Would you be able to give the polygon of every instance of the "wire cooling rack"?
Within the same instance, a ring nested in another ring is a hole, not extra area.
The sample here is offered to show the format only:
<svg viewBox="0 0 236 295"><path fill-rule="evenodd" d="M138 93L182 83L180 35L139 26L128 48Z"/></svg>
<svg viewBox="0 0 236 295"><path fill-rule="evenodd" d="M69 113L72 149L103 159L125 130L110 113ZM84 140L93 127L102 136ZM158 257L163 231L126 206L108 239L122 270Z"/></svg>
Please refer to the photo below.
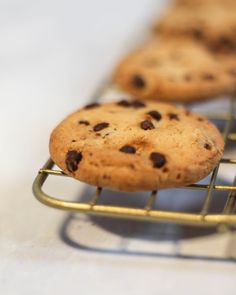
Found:
<svg viewBox="0 0 236 295"><path fill-rule="evenodd" d="M198 183L181 188L184 192L194 190L200 191L205 190L205 195L204 200L201 206L201 210L196 213L191 213L182 211L164 210L155 209L158 205L158 191L151 192L143 208L135 207L117 206L113 206L106 204L97 204L103 192L103 188L98 187L91 196L89 201L85 203L83 202L67 201L49 195L44 192L42 188L45 182L49 176L54 176L69 177L63 171L54 169L54 162L50 158L39 171L33 184L33 192L36 198L45 205L59 209L79 212L89 214L111 217L140 220L166 222L189 225L210 226L216 226L223 229L231 228L236 226L236 174L234 180L231 185L221 185L217 184L218 175L219 169L222 164L227 165L232 165L236 168L236 158L229 158L223 157L218 165L213 171L209 179L208 183L204 184ZM232 130L236 125L236 99L231 97L227 111L221 112L204 114L211 120L215 120L220 121L223 126L223 135L225 142L225 147L230 147L233 142L236 142L236 130ZM210 207L213 197L216 192L227 193L227 198L221 213L214 214L210 212ZM90 101L95 101L97 97L101 97L112 88L112 83L104 83L96 92ZM230 169L233 174L236 169Z"/></svg>

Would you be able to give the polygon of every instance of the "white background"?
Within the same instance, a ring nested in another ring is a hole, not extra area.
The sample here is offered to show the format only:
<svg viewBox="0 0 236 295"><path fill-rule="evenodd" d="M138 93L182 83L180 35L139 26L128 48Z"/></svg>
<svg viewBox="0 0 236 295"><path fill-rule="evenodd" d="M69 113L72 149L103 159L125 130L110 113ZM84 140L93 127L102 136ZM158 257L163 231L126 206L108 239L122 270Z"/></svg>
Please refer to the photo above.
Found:
<svg viewBox="0 0 236 295"><path fill-rule="evenodd" d="M31 184L38 170L48 157L48 140L50 132L57 122L69 112L84 104L105 75L110 73L118 59L127 49L128 44L132 43L132 36L141 34L143 27L149 24L152 17L160 13L167 1L141 0L104 0L68 1L52 0L32 1L0 0L0 136L1 140L0 147L0 286L1 294L129 294L133 295L146 294L150 295L179 293L186 294L235 294L236 266L228 257L235 255L235 237L229 234L221 235L213 234L209 235L193 234L193 238L178 240L173 239L176 231L166 226L114 222L115 231L108 230L98 222L79 215L69 220L68 233L74 241L87 245L87 250L68 243L61 233L68 217L68 213L47 208L36 201L31 192ZM65 197L75 198L83 186L73 183L57 183L48 185L48 189ZM122 226L130 228L126 236L122 236ZM111 250L88 250L92 247ZM181 227L178 231L187 231ZM169 229L169 237L165 232Z"/></svg>

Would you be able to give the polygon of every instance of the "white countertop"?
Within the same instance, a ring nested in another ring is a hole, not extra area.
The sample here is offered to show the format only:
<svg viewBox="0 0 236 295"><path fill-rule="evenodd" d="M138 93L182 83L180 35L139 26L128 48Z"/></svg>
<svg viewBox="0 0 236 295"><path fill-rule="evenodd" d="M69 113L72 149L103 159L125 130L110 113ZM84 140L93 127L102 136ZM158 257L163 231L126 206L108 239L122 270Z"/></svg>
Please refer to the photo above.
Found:
<svg viewBox="0 0 236 295"><path fill-rule="evenodd" d="M229 257L236 257L236 236L232 234L219 234L209 231L194 230L189 228L148 223L114 220L102 218L91 218L81 215L73 215L46 207L36 201L31 192L31 186L36 173L48 157L48 140L50 132L57 122L69 112L85 103L104 76L110 72L120 56L125 52L132 36L137 35L149 21L147 17L159 13L167 1L142 0L96 1L66 0L58 1L0 0L0 34L1 38L0 55L0 100L1 104L0 127L1 142L0 147L1 161L0 180L0 293L5 295L20 294L109 294L149 295L164 294L235 294L236 264ZM84 186L72 180L60 182L53 179L47 185L46 189L53 194L75 200L84 190ZM184 201L191 207L189 198Z"/></svg>

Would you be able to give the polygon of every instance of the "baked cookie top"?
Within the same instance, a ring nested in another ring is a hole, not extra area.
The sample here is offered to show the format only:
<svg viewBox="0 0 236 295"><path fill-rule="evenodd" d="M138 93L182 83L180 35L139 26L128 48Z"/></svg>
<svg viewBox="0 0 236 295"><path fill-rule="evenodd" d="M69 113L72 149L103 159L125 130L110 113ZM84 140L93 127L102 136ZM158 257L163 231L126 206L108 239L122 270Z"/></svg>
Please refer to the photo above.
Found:
<svg viewBox="0 0 236 295"><path fill-rule="evenodd" d="M191 1L181 1L184 5L173 5L160 20L158 20L154 26L154 32L167 36L189 36L205 44L215 51L220 51L224 50L231 51L236 51L236 1L211 1L194 1L190 4L186 4Z"/></svg>
<svg viewBox="0 0 236 295"><path fill-rule="evenodd" d="M51 135L50 142L50 154L55 163L67 174L77 179L92 185L124 191L146 191L187 185L197 181L208 175L217 164L222 156L224 145L222 137L218 129L204 117L175 106L163 103L121 100L117 102L106 103L101 105L96 103L88 106L70 115L55 128Z"/></svg>
<svg viewBox="0 0 236 295"><path fill-rule="evenodd" d="M160 39L155 39L145 45L127 56L117 67L114 77L115 82L123 89L136 96L146 99L154 99L166 101L192 102L206 99L225 94L231 93L235 88L235 84L232 76L225 72L221 64L203 45L191 40L184 38L176 38L167 39L164 38Z"/></svg>
<svg viewBox="0 0 236 295"><path fill-rule="evenodd" d="M172 1L174 5L179 6L186 6L193 7L201 5L205 7L210 6L222 5L228 7L235 7L236 5L235 0L176 0Z"/></svg>

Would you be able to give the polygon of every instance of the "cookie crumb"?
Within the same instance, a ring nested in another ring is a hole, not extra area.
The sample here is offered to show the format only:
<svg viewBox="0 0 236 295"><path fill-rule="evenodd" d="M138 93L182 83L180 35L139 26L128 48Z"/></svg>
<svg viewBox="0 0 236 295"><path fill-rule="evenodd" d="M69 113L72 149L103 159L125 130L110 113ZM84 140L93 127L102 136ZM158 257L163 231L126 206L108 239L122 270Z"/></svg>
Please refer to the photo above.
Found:
<svg viewBox="0 0 236 295"><path fill-rule="evenodd" d="M121 147L119 151L126 153L133 154L137 153L136 152L136 148L132 146L128 145L124 145L126 146Z"/></svg>
<svg viewBox="0 0 236 295"><path fill-rule="evenodd" d="M157 152L153 152L152 154L151 152L150 158L153 163L153 167L155 168L159 168L163 167L166 163L166 157L162 154Z"/></svg>
<svg viewBox="0 0 236 295"><path fill-rule="evenodd" d="M69 172L74 172L78 169L78 165L82 159L82 153L80 152L75 151L77 150L71 150L70 152L69 150L66 156L66 161L65 159L66 166Z"/></svg>
<svg viewBox="0 0 236 295"><path fill-rule="evenodd" d="M155 129L155 128L152 122L148 120L145 120L140 123L140 127L144 130L150 130Z"/></svg>
<svg viewBox="0 0 236 295"><path fill-rule="evenodd" d="M93 131L97 132L102 130L108 127L109 125L109 123L105 122L101 122L103 123L100 123L96 125L93 127Z"/></svg>

